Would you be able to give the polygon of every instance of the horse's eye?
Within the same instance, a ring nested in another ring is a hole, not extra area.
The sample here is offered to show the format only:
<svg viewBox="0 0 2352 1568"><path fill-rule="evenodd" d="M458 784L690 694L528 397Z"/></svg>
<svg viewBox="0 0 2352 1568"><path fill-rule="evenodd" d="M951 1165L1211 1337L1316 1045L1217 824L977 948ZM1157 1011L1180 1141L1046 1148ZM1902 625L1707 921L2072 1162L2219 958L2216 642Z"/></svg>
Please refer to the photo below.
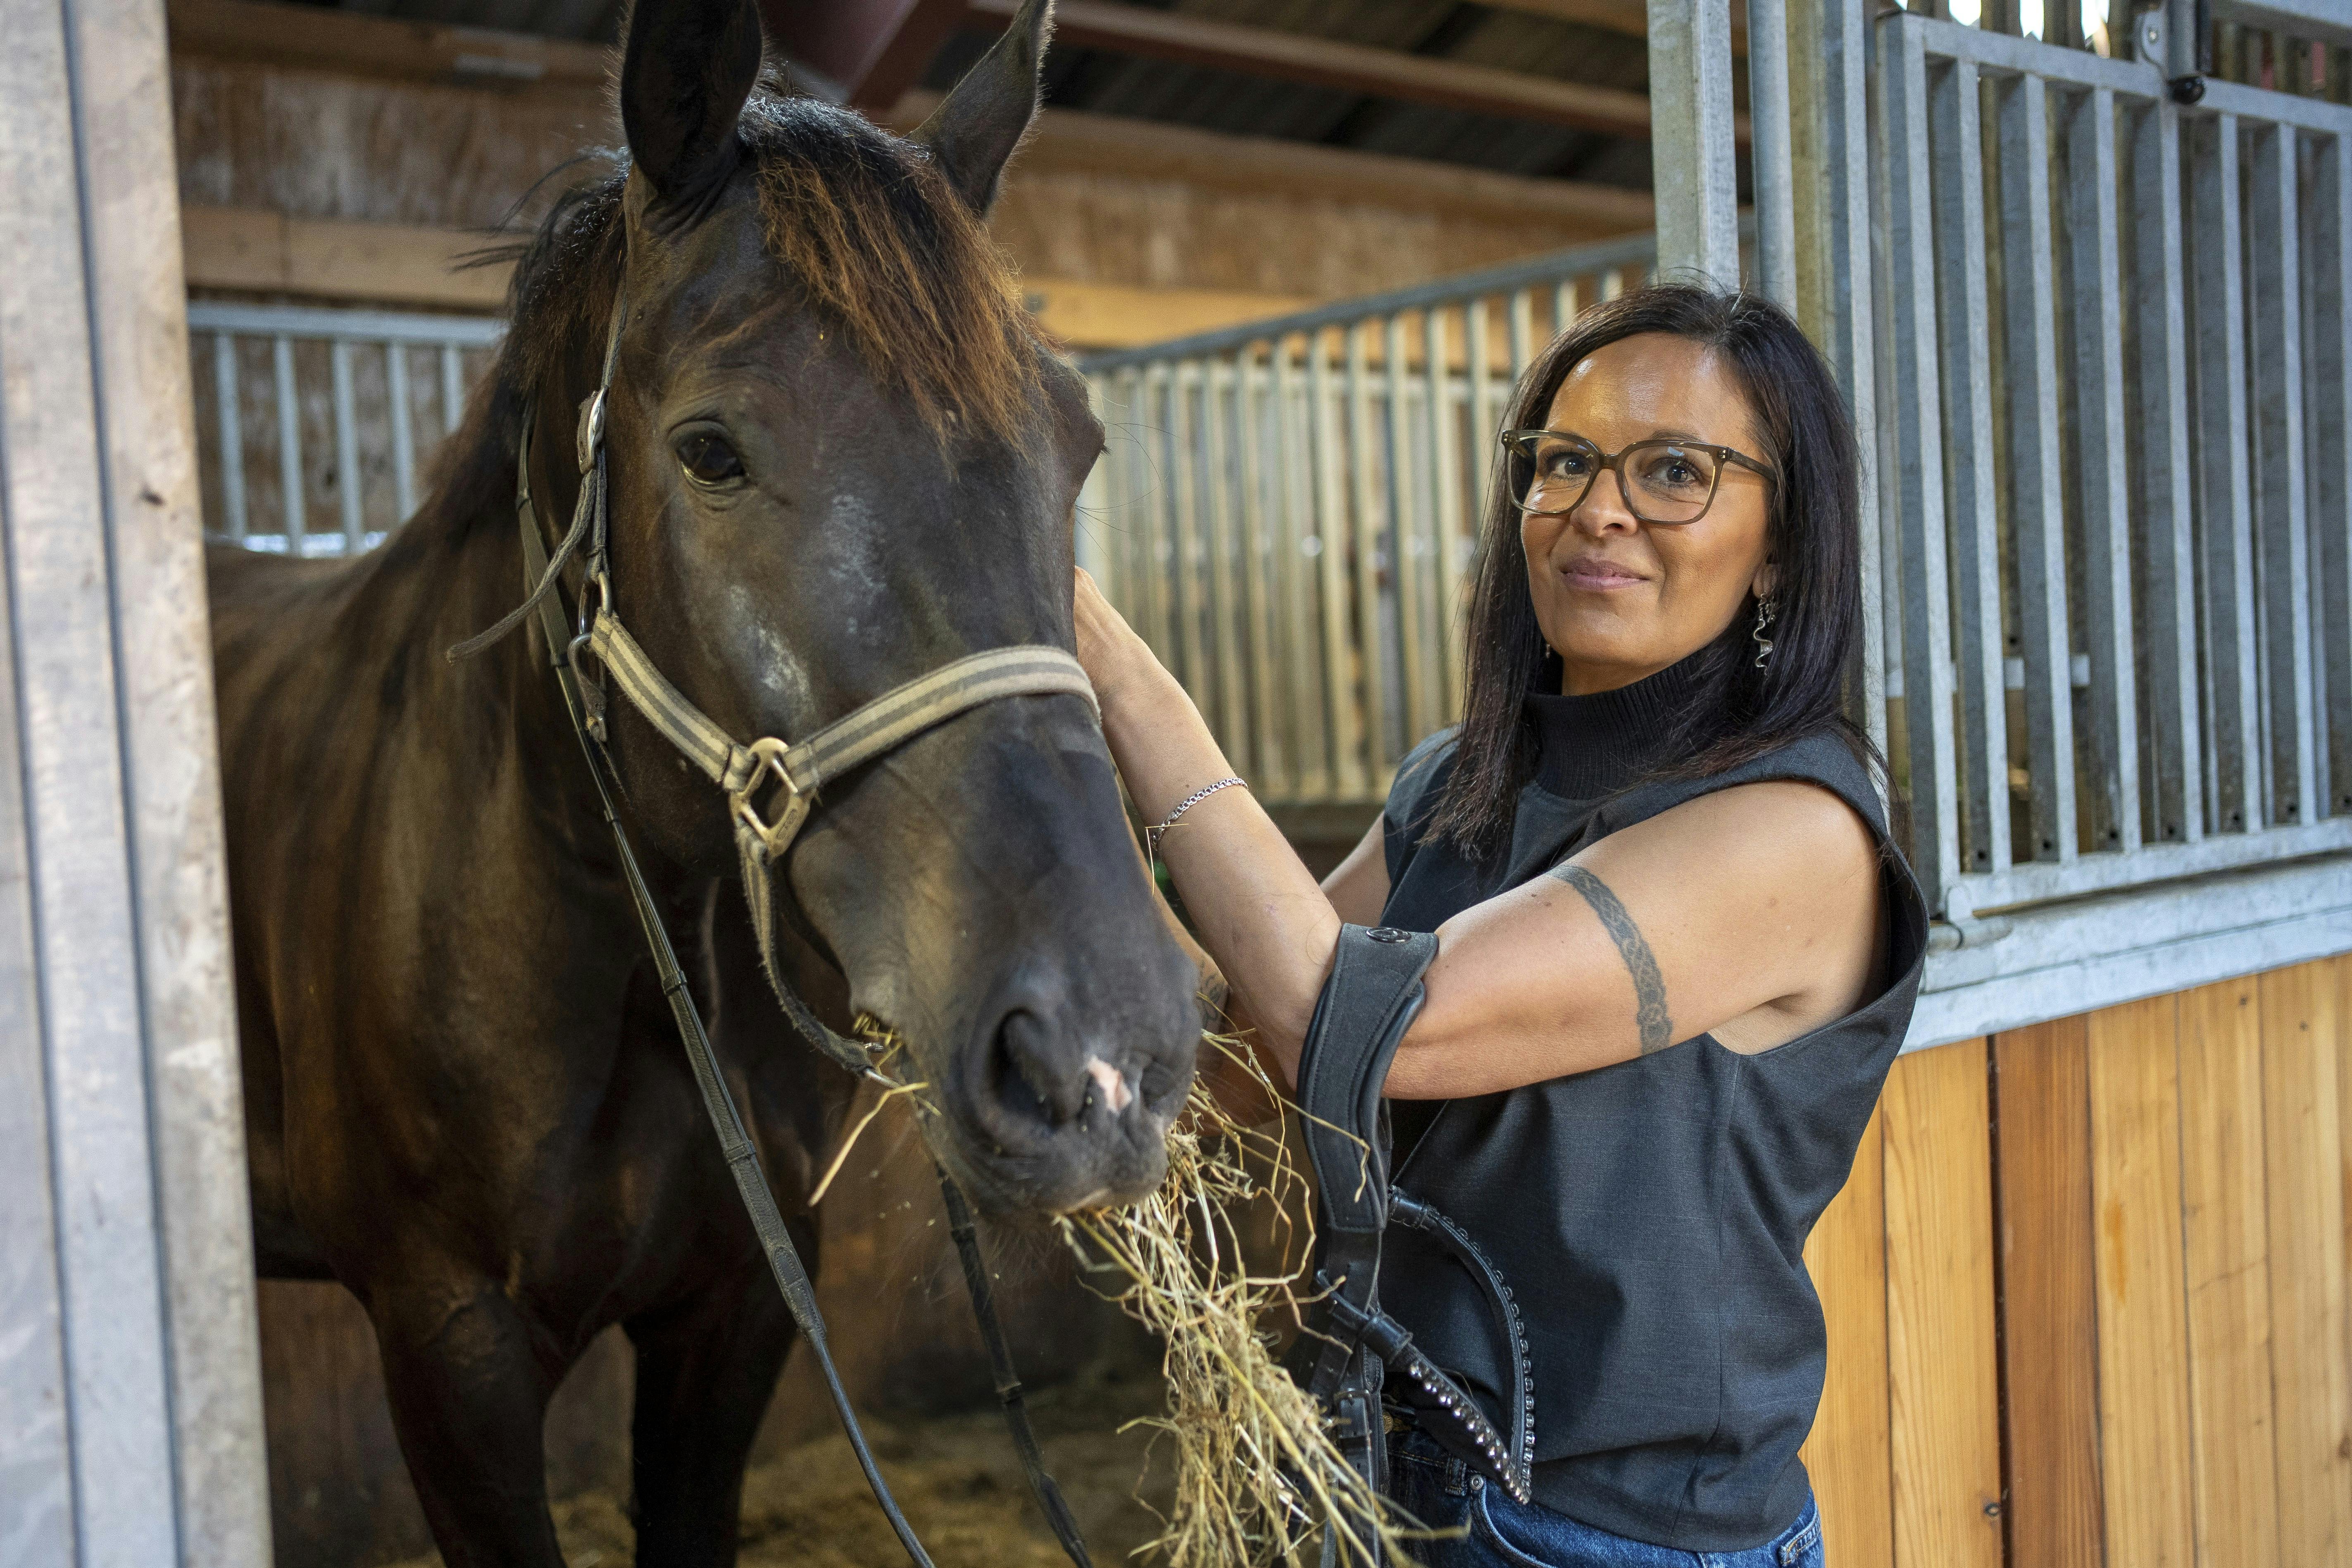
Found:
<svg viewBox="0 0 2352 1568"><path fill-rule="evenodd" d="M683 469L691 481L709 487L723 485L742 478L744 469L739 456L723 437L709 433L695 433L686 437L677 447L677 455Z"/></svg>

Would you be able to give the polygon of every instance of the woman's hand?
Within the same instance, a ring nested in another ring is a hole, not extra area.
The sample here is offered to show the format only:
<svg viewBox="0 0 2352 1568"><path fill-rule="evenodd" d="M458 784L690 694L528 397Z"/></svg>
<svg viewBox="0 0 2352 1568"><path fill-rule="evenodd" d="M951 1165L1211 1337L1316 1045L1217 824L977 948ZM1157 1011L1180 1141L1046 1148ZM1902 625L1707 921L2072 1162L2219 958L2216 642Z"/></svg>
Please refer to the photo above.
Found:
<svg viewBox="0 0 2352 1568"><path fill-rule="evenodd" d="M1147 667L1157 663L1149 647L1101 593L1091 575L1083 568L1076 568L1074 604L1076 656L1095 688L1098 704L1106 710L1132 683L1139 658Z"/></svg>

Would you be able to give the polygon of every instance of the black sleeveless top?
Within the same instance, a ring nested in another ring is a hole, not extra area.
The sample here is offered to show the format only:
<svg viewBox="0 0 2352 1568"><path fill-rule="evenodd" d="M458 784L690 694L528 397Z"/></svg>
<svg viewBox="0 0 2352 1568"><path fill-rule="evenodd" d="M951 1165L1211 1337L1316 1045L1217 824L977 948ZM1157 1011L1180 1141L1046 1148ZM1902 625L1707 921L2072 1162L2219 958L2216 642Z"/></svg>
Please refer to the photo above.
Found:
<svg viewBox="0 0 2352 1568"><path fill-rule="evenodd" d="M1911 873L1887 842L1884 810L1866 770L1842 738L1817 735L1713 777L1646 782L1668 714L1687 697L1680 667L1612 693L1528 699L1540 745L1538 777L1521 795L1507 858L1484 867L1422 837L1454 760L1453 731L1423 742L1401 766L1383 821L1391 889L1382 923L1425 932L1467 907L1534 878L1596 839L1700 795L1745 783L1800 779L1832 790L1864 818L1882 846L1892 983L1855 1013L1772 1050L1742 1056L1701 1035L1650 1055L1499 1094L1444 1102L1390 1102L1397 1134L1396 1184L1466 1227L1511 1285L1529 1338L1535 1400L1534 1498L1545 1507L1611 1532L1675 1550L1720 1552L1759 1545L1795 1522L1809 1492L1797 1453L1815 1417L1827 1352L1822 1311L1801 1256L1811 1228L1848 1176L1858 1143L1910 1020L1925 952L1926 909ZM1381 1299L1436 1363L1453 1371L1499 1421L1509 1383L1507 1352L1463 1267L1416 1233L1392 1226L1383 1241Z"/></svg>

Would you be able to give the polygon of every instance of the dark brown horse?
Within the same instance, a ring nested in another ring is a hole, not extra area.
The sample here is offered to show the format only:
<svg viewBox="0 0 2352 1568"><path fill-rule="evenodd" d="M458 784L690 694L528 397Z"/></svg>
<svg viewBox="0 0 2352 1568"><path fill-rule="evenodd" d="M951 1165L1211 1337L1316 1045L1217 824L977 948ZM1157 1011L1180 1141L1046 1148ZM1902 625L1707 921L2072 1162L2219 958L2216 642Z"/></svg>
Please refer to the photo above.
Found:
<svg viewBox="0 0 2352 1568"><path fill-rule="evenodd" d="M342 1280L373 1320L399 1437L436 1539L450 1563L561 1564L542 1485L541 1421L547 1395L600 1329L622 1323L637 1352L634 1491L641 1564L731 1563L743 1460L792 1336L659 994L537 626L453 667L443 651L512 607L524 585L513 507L518 437L533 410L531 484L549 547L573 509L573 411L596 381L610 311L628 300L609 411L613 591L653 661L705 712L737 735L799 736L941 663L1003 644L1069 645L1073 502L1102 441L1078 378L1034 339L981 220L1034 109L1048 5L1037 0L912 141L759 84L761 41L752 0L643 0L630 22L620 84L628 172L562 200L518 266L508 341L423 510L373 554L331 565L219 552L212 579L256 1238L265 1274ZM1045 694L978 707L828 787L777 879L788 963L836 1027L866 1012L904 1036L938 1114L922 1119L935 1152L984 1210L1039 1214L1151 1185L1193 1061L1192 973L1160 923L1126 828L1109 757L1082 698ZM756 967L723 798L625 703L614 705L611 745L632 833L801 1247L815 1241L804 1198L851 1082L791 1033Z"/></svg>

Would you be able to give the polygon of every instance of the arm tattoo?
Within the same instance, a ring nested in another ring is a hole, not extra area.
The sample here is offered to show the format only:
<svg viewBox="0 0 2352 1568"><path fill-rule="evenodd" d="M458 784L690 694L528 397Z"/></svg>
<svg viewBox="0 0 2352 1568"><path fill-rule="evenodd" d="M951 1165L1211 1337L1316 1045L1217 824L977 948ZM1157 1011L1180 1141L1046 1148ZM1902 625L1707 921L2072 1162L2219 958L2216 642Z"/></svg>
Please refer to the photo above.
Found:
<svg viewBox="0 0 2352 1568"><path fill-rule="evenodd" d="M1655 957L1623 905L1600 878L1579 865L1562 864L1548 874L1574 889L1590 905L1615 944L1631 974L1635 991L1640 1054L1645 1056L1665 1047L1673 1042L1673 1026L1667 1012L1664 983Z"/></svg>

